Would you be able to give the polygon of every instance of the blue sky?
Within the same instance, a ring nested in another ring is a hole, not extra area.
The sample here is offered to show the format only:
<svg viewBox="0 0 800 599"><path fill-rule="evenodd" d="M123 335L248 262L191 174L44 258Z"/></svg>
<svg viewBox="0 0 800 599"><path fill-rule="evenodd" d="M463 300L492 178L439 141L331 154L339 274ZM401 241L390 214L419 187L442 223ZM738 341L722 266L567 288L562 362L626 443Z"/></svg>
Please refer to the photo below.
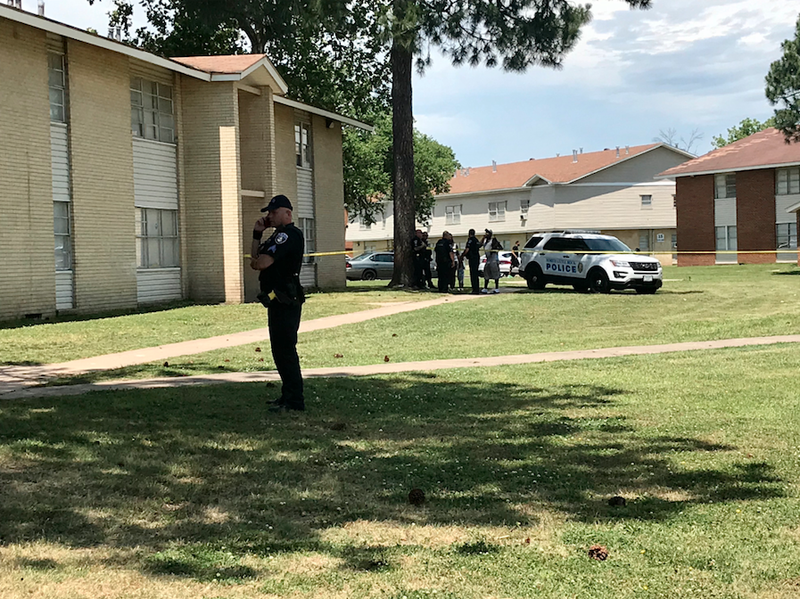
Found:
<svg viewBox="0 0 800 599"><path fill-rule="evenodd" d="M780 57L780 42L793 36L800 0L655 0L650 11L631 11L623 0L594 0L593 7L594 21L584 30L577 48L567 56L561 71L533 68L522 74L506 73L497 69L453 67L443 58L433 54L433 65L414 81L414 107L417 129L452 147L463 166L481 166L571 153L573 149L583 148L585 152L611 147L649 143L663 130L673 129L686 139L697 128L704 136L693 149L701 154L711 150L711 138L747 117L765 119L773 113L764 96L764 78L771 62ZM46 16L81 28L92 27L105 34L111 2L102 0L90 7L87 0L49 0L46 5ZM23 8L35 12L37 0L23 0Z"/></svg>

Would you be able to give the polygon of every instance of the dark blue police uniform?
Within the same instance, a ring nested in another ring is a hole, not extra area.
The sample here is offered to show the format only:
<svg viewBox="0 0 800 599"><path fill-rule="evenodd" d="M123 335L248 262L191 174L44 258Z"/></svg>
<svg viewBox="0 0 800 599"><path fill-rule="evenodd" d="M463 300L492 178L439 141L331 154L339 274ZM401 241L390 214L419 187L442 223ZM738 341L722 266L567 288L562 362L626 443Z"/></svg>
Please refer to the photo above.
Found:
<svg viewBox="0 0 800 599"><path fill-rule="evenodd" d="M261 271L259 277L261 292L258 297L268 308L268 326L273 359L282 381L282 393L276 404L292 410L304 410L303 382L299 360L296 348L304 294L299 278L304 249L304 239L302 233L294 224L290 224L276 228L272 235L259 247L259 254L271 256L275 261L271 266Z"/></svg>
<svg viewBox="0 0 800 599"><path fill-rule="evenodd" d="M472 292L474 294L480 293L479 271L478 273L480 257L480 241L474 236L468 238L465 248L465 252L468 259Z"/></svg>

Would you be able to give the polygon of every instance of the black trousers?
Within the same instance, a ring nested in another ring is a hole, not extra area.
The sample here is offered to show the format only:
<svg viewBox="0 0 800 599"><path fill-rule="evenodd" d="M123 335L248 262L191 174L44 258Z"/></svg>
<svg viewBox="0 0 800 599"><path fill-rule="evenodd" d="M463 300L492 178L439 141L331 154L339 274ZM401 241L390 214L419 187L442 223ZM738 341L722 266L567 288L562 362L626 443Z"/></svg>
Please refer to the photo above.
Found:
<svg viewBox="0 0 800 599"><path fill-rule="evenodd" d="M425 282L423 272L423 267L424 259L421 258L415 255L413 259L414 271L414 285L418 287L425 288Z"/></svg>
<svg viewBox="0 0 800 599"><path fill-rule="evenodd" d="M269 304L268 311L268 325L273 359L282 381L281 399L284 404L297 407L304 406L303 382L299 360L296 348L301 317L302 306L287 305L274 301Z"/></svg>
<svg viewBox="0 0 800 599"><path fill-rule="evenodd" d="M473 293L480 293L479 270L479 258L469 258L470 281Z"/></svg>
<svg viewBox="0 0 800 599"><path fill-rule="evenodd" d="M437 262L438 280L438 292L447 292L452 280L453 274L452 266L450 261L445 262Z"/></svg>

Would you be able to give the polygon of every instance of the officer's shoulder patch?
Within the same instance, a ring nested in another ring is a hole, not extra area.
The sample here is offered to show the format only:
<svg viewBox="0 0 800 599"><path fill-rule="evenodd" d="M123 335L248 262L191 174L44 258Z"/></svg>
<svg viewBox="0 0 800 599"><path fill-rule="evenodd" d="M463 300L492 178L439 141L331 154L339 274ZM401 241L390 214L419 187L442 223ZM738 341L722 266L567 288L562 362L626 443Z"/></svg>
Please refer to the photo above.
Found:
<svg viewBox="0 0 800 599"><path fill-rule="evenodd" d="M288 235L284 232L279 232L281 233L278 233L275 239L275 243L277 244L281 244L285 243L288 239Z"/></svg>

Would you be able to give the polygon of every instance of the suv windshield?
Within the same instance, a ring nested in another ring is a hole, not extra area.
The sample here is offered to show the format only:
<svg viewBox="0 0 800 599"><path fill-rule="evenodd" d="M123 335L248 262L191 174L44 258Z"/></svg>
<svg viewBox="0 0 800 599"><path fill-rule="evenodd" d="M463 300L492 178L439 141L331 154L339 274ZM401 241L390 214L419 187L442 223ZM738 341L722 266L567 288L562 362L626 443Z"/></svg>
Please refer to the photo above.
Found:
<svg viewBox="0 0 800 599"><path fill-rule="evenodd" d="M630 248L616 238L611 238L607 239L603 238L588 238L584 240L590 251L611 253L620 252L631 252Z"/></svg>

